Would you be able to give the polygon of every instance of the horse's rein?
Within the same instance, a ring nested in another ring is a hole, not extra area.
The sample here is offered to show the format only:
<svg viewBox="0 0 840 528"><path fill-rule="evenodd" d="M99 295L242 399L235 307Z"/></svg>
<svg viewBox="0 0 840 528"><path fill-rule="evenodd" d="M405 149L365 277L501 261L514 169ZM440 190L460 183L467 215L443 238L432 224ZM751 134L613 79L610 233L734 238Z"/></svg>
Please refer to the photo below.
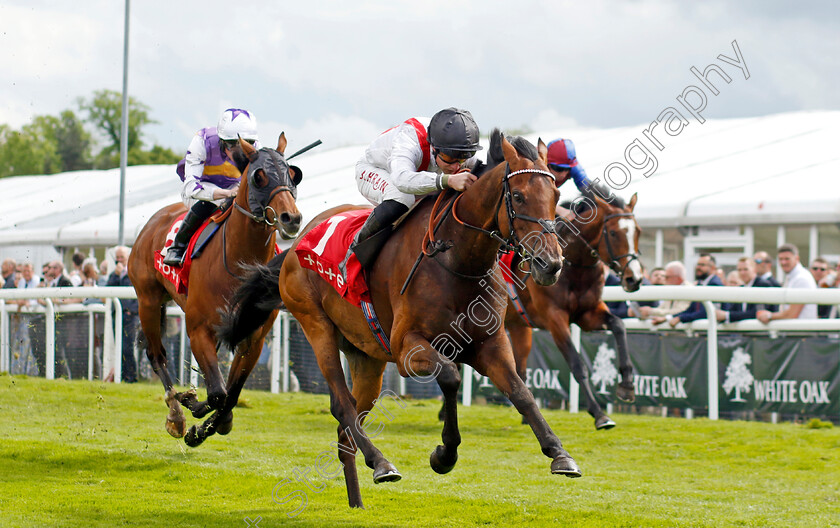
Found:
<svg viewBox="0 0 840 528"><path fill-rule="evenodd" d="M621 276L629 265L634 260L638 260L638 255L633 252L617 256L614 255L607 231L607 221L613 218L620 217L626 217L635 219L634 213L628 213L624 212L607 215L604 219L604 225L601 231L602 238L604 239L607 246L607 250L610 260L609 262L600 257L600 252L581 236L579 230L575 229L571 230L575 237L588 248L591 256L595 259L595 263L588 265L578 264L572 261L568 263L575 267L595 267L601 261L620 276ZM622 266L619 265L618 260L629 256L629 260ZM559 240L560 235L556 233Z"/></svg>

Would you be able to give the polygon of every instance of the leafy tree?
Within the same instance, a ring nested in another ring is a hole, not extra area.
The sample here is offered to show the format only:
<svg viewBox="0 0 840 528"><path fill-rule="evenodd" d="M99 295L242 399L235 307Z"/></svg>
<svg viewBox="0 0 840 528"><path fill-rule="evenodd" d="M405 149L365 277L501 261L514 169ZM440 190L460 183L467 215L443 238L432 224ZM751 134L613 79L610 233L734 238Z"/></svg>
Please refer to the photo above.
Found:
<svg viewBox="0 0 840 528"><path fill-rule="evenodd" d="M7 176L35 174L52 174L60 171L62 166L61 159L57 151L53 128L57 119L50 116L36 116L31 123L23 126L20 131L11 130L7 125L0 125L0 177Z"/></svg>
<svg viewBox="0 0 840 528"><path fill-rule="evenodd" d="M82 123L73 111L65 110L60 115L54 132L58 153L62 161L62 171L82 170L92 168L91 155L92 142L90 133L85 130Z"/></svg>
<svg viewBox="0 0 840 528"><path fill-rule="evenodd" d="M111 168L119 165L122 109L122 97L120 92L105 89L94 92L93 96L88 100L80 98L79 103L80 108L87 113L89 121L104 138L106 145L98 155L96 161L97 168ZM141 151L143 146L141 129L146 125L157 123L149 117L150 107L129 96L128 145L129 154L134 150Z"/></svg>

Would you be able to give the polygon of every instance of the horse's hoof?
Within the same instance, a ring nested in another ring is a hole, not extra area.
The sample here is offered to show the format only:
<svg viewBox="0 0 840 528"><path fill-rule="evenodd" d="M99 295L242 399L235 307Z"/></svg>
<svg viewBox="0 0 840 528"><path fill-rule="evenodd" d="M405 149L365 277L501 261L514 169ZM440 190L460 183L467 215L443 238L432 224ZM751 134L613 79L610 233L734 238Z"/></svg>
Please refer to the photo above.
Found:
<svg viewBox="0 0 840 528"><path fill-rule="evenodd" d="M402 476L392 464L388 463L382 467L375 470L373 476L373 480L375 484L386 482L395 482L401 480Z"/></svg>
<svg viewBox="0 0 840 528"><path fill-rule="evenodd" d="M616 424L610 417L606 415L602 415L601 417L595 420L595 426L596 430L607 430L612 428L616 426Z"/></svg>
<svg viewBox="0 0 840 528"><path fill-rule="evenodd" d="M446 464L441 461L445 447L440 445L430 454L430 466L437 474L445 474L449 472L453 469L458 458L457 451L451 464Z"/></svg>
<svg viewBox="0 0 840 528"><path fill-rule="evenodd" d="M185 444L192 448L197 447L203 443L204 438L199 437L196 426L194 424L190 429L188 433L184 437Z"/></svg>
<svg viewBox="0 0 840 528"><path fill-rule="evenodd" d="M576 462L568 455L560 455L554 459L551 465L551 473L564 475L571 478L577 478L583 476Z"/></svg>
<svg viewBox="0 0 840 528"><path fill-rule="evenodd" d="M231 412L229 418L225 421L219 423L216 428L216 432L221 435L227 435L232 429L232 423L233 417Z"/></svg>
<svg viewBox="0 0 840 528"><path fill-rule="evenodd" d="M186 431L186 427L185 420L182 418L180 421L176 420L171 420L167 419L165 426L166 430L172 437L177 438L175 439L184 437Z"/></svg>
<svg viewBox="0 0 840 528"><path fill-rule="evenodd" d="M633 403L635 400L635 391L632 383L629 384L629 387L621 383L616 387L616 396L623 401L629 403Z"/></svg>

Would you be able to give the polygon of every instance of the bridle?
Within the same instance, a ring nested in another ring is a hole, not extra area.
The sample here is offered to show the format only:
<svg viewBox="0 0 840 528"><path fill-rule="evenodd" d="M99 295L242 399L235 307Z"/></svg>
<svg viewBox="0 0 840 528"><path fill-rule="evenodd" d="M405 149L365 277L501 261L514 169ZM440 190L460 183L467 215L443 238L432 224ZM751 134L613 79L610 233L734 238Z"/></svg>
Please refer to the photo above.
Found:
<svg viewBox="0 0 840 528"><path fill-rule="evenodd" d="M274 197L281 192L289 192L295 200L296 198L297 190L288 173L288 169L284 172L281 167L278 154L275 150L268 148L263 148L257 153L268 153L275 169L279 180L281 175L285 174L288 184L282 184L278 185L272 189L265 200L256 198L252 201L259 204L258 210L260 214L255 214L244 208L234 201L234 206L236 210L257 223L263 223L269 227L276 227L279 221L279 216L274 208L269 205ZM262 163L257 163L259 159L249 164L249 168L247 176L248 180L249 204L259 191L253 183L253 173L262 168L265 171ZM273 218L269 219L268 213L270 210ZM266 174L268 177L268 170Z"/></svg>
<svg viewBox="0 0 840 528"><path fill-rule="evenodd" d="M595 267L600 262L602 262L615 272L619 277L623 277L625 271L632 261L639 259L638 254L634 252L631 252L620 255L615 255L611 244L607 225L610 219L617 218L632 218L635 222L635 217L634 213L623 212L610 214L604 217L604 221L600 236L605 240L609 261L603 260L596 248L583 238L577 229L572 230L573 234L586 246L590 254L597 261L591 265L582 265L569 261L570 265L577 267ZM624 265L620 265L619 261L624 258L628 258ZM558 239L560 238L560 233L556 232ZM560 223L558 227L563 226Z"/></svg>
<svg viewBox="0 0 840 528"><path fill-rule="evenodd" d="M535 174L547 177L554 181L554 177L551 173L538 169L523 169L512 172L508 163L503 181L503 193L498 202L493 217L499 225L498 218L503 202L506 210L510 232L506 239L499 229L490 230L467 223L457 215L457 206L464 193L459 194L455 199L450 201L444 212L436 214L445 193L439 195L430 215L429 229L424 237L422 247L422 255L434 258L437 254L445 251L453 247L454 243L435 240L434 235L441 223L451 211L453 219L459 224L467 228L478 231L499 242L501 246L500 250L505 252L516 251L524 261L530 262L536 256L531 254L519 238L513 226L516 219L541 225L541 234L555 233L556 226L554 220L541 219L517 213L514 208L512 200L512 192L509 181L512 177L522 174ZM462 275L446 267L446 269L458 276ZM461 278L481 278L470 276L464 276Z"/></svg>

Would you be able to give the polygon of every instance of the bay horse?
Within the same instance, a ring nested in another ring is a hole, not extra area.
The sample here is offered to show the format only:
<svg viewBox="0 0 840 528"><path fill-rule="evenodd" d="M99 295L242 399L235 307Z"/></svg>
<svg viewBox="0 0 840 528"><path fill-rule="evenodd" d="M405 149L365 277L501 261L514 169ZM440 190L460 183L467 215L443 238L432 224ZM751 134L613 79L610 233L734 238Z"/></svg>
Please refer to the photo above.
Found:
<svg viewBox="0 0 840 528"><path fill-rule="evenodd" d="M509 333L519 375L525 380L527 360L532 348L532 327L548 329L583 392L588 412L593 416L596 429L608 429L615 426L615 422L605 414L594 397L586 366L571 340L570 324L574 323L587 332L605 328L611 331L616 341L621 379L616 389L617 397L628 402L634 401L633 367L629 358L625 328L621 318L611 313L601 298L604 284L604 264L620 276L623 289L629 292L638 290L642 281L642 272L638 257L638 243L640 231L633 212L638 197L635 193L627 204L619 197L613 196L609 203L592 190L571 205L574 218L569 222L557 221L557 230L564 250L565 264L558 281L550 286L540 286L528 277L514 259L512 270L518 284L525 284L525 288L517 290L520 302L533 327L520 314L513 301L509 302L505 318L505 326Z"/></svg>
<svg viewBox="0 0 840 528"><path fill-rule="evenodd" d="M343 299L318 273L302 267L294 251L300 237L290 251L255 271L235 296L219 336L231 346L246 338L262 319L255 307L264 302L263 317L273 308L270 301L283 302L302 327L330 389L331 411L338 422L339 451L350 507L363 507L355 464L356 448L362 451L375 483L398 480L402 477L365 434L361 425L380 393L386 363L394 361L400 374L438 383L444 395L446 408L441 444L430 455L430 465L435 472L445 474L454 467L461 438L458 428L456 394L462 379L455 362L471 364L477 371L488 376L527 418L545 455L552 459L551 472L579 478L580 470L540 413L531 394L516 371L512 349L502 326L507 299L496 257L502 244L516 248L531 260L532 280L545 285L555 282L562 265L561 248L553 230L554 209L559 193L546 166L547 146L540 140L533 160L519 153L496 129L491 135L491 149L501 148L505 162L485 171L464 193L442 192L435 203L422 199L389 238L367 276L372 300L385 333L390 336L391 351L387 352L373 336L361 309ZM304 228L304 233L333 215L361 207L343 206L324 211ZM415 247L430 256L420 262L403 295L400 291L415 263ZM347 388L338 350L344 350L352 379L352 392ZM442 252L429 251L435 237L450 242ZM438 213L438 206L449 198L452 214Z"/></svg>
<svg viewBox="0 0 840 528"><path fill-rule="evenodd" d="M232 409L244 384L238 373L245 369L249 372L260 356L263 339L270 328L273 317L266 324L244 352L236 356L231 366L227 391L218 365L215 327L220 321L219 310L240 283L245 263L265 263L274 255L277 230L284 239L292 239L300 228L301 216L295 204L296 188L302 177L302 172L296 167L288 165L283 155L288 142L282 132L276 149L264 148L257 150L247 142L240 139L239 144L248 159L231 212L218 233L207 243L200 257L193 261L190 272L188 294L179 294L174 285L154 268L155 250L160 250L175 219L187 209L182 203L167 206L155 213L140 232L130 255L128 272L138 297L141 330L138 340L165 389L165 402L170 411L166 419L166 429L172 437L179 438L185 436L185 421L181 403L193 412L194 417L201 418L212 410L217 411L203 424L203 429L227 434L232 426ZM191 348L204 376L208 395L206 402L198 402L193 391L177 393L167 369L166 353L161 340L161 328L165 315L165 305L171 298L184 310ZM185 440L190 445L195 444L195 425Z"/></svg>

